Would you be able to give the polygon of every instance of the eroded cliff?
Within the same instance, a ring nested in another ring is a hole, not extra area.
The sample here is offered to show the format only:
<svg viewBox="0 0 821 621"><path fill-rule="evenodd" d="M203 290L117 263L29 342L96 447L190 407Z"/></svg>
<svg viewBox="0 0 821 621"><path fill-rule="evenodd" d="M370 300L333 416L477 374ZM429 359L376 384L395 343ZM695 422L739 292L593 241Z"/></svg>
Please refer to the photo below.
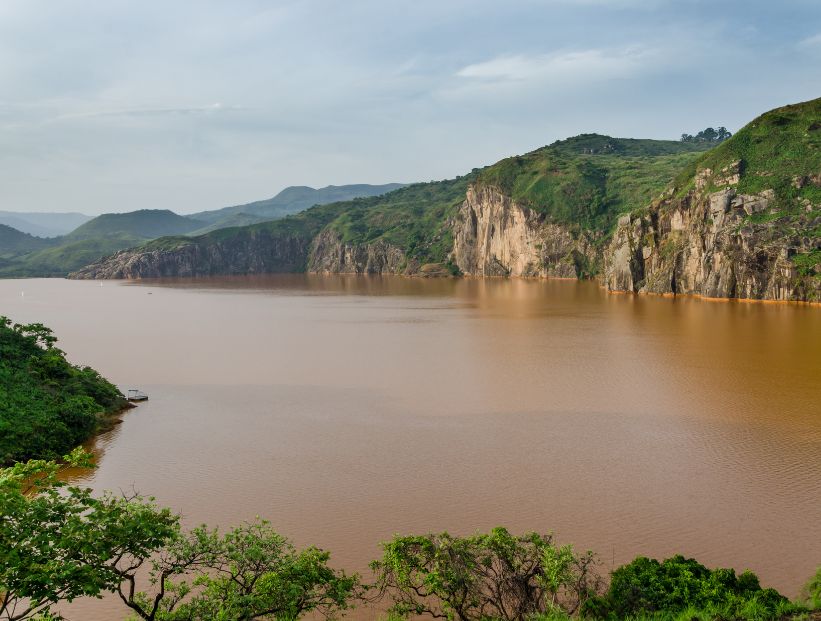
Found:
<svg viewBox="0 0 821 621"><path fill-rule="evenodd" d="M519 276L577 278L592 275L601 263L601 253L590 240L597 237L595 233L571 231L569 227L547 221L544 215L521 205L495 188L472 185L469 189L452 226L454 235L453 261L464 274L479 276Z"/></svg>
<svg viewBox="0 0 821 621"><path fill-rule="evenodd" d="M821 301L821 271L817 265L802 269L795 257L811 257L821 249L821 208L802 198L789 212L784 213L784 196L780 202L774 189L768 187L752 195L738 192L742 162L737 161L721 170L701 169L696 176L695 187L682 196L673 196L672 191L653 203L644 215L624 215L619 221L611 243L606 251L604 282L609 290L671 294L692 294L718 298Z"/></svg>
<svg viewBox="0 0 821 621"><path fill-rule="evenodd" d="M122 251L98 261L70 275L72 279L133 279L167 277L180 277L304 271L308 256L311 238L303 235L287 234L273 234L269 231L254 229L245 234L204 244L181 239L177 244L152 243L145 246Z"/></svg>

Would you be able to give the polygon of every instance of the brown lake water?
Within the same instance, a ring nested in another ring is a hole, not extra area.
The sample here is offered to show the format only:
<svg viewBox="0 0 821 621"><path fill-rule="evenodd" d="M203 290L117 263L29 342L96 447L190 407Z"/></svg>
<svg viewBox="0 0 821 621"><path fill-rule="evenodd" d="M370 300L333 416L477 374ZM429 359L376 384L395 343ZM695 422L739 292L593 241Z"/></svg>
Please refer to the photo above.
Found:
<svg viewBox="0 0 821 621"><path fill-rule="evenodd" d="M79 478L96 489L136 489L181 512L187 526L205 522L227 526L261 515L300 545L314 544L330 550L335 565L362 572L379 553L378 543L392 535L446 530L465 534L503 524L515 531L555 531L560 540L598 551L607 570L640 554L661 557L681 552L708 564L755 570L765 583L793 596L821 562L821 307L609 295L592 283L527 280L418 280L398 278L283 276L129 282L0 280L0 312L19 322L40 321L53 328L71 361L91 365L123 388L140 387L151 399L125 415L122 424L96 440L100 468ZM125 608L110 599L80 601L68 608L70 620L94 621L125 618Z"/></svg>

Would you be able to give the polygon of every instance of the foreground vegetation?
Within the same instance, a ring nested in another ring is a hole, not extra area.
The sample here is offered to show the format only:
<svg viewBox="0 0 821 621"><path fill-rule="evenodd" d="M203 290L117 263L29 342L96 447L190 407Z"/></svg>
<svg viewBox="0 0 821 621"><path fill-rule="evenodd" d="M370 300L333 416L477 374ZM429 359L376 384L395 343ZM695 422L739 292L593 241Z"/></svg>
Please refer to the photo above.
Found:
<svg viewBox="0 0 821 621"><path fill-rule="evenodd" d="M40 324L21 325L12 323L7 317L0 317L0 464L32 458L53 458L63 454L87 439L95 432L106 417L126 407L128 403L118 389L91 368L72 365L66 360L64 352L56 347L56 339L48 328Z"/></svg>
<svg viewBox="0 0 821 621"><path fill-rule="evenodd" d="M455 537L446 533L417 536L397 536L382 545L382 557L372 563L373 583L331 567L329 553L313 547L299 550L260 519L223 532L203 526L185 532L178 516L139 495L94 497L88 490L67 484L58 476L64 467L90 466L89 455L78 450L64 457L64 464L33 460L0 470L0 620L59 619L53 608L61 602L113 592L124 605L123 616L150 621L190 621L276 619L297 619L313 611L330 617L357 605L380 603L394 620L416 615L460 621L582 619L735 619L754 620L806 618L821 606L821 569L807 585L801 601L791 602L772 589L762 589L756 576L749 571L738 575L731 569L711 570L693 560L677 556L662 562L641 557L613 572L607 589L594 554L558 545L552 536L533 533L517 536L502 528L466 537Z"/></svg>

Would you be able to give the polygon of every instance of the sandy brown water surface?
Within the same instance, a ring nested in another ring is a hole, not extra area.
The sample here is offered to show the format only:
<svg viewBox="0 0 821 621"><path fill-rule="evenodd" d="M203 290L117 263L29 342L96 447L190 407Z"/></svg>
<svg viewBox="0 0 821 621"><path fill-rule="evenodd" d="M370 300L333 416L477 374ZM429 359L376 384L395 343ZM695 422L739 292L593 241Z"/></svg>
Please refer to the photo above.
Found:
<svg viewBox="0 0 821 621"><path fill-rule="evenodd" d="M50 280L0 280L0 312L19 322L40 321L53 328L72 361L91 365L123 388L140 387L152 398L125 416L122 425L98 439L99 469L80 478L96 489L135 488L182 513L187 526L204 522L226 526L261 515L301 545L314 544L331 550L334 564L362 572L378 552L378 542L396 534L443 530L465 534L501 524L515 530L555 530L560 540L599 551L607 568L641 554L663 557L680 551L710 564L754 569L765 583L793 595L821 562L821 308L608 295L592 283L514 280L420 280L368 277L274 276L129 283ZM79 602L69 608L71 619L89 621L125 618L124 608L111 599Z"/></svg>

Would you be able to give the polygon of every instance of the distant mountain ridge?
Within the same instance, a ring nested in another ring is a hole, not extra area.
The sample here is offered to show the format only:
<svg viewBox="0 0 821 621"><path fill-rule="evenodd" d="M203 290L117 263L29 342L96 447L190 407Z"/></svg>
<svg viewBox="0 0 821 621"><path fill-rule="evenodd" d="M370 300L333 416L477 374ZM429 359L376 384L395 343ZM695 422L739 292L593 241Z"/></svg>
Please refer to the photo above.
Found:
<svg viewBox="0 0 821 621"><path fill-rule="evenodd" d="M74 212L65 213L0 211L0 223L37 237L58 237L69 233L94 217Z"/></svg>
<svg viewBox="0 0 821 621"><path fill-rule="evenodd" d="M596 278L610 290L728 298L821 302L821 98L769 111L717 146L689 142L625 139L586 133L445 181L415 184L375 198L361 198L312 208L276 221L222 230L197 237L166 237L113 255L71 275L76 278L141 278L282 272L553 277Z"/></svg>
<svg viewBox="0 0 821 621"><path fill-rule="evenodd" d="M41 237L26 233L16 227L0 224L0 276L63 276L106 255L159 237L181 235L193 236L224 228L241 226L274 220L318 204L364 196L374 196L403 186L399 184L371 185L363 183L341 186L329 186L318 189L302 186L287 187L271 199L188 215L180 215L166 209L145 209L123 213L107 213L93 218L82 214L66 214L2 212L9 220L29 229L49 233L60 228L66 232L56 237ZM73 222L80 223L69 231L65 230L66 225ZM24 219L30 216L33 223Z"/></svg>
<svg viewBox="0 0 821 621"><path fill-rule="evenodd" d="M23 252L27 252L43 248L49 245L48 240L37 237L31 235L4 224L0 224L0 257L12 256Z"/></svg>
<svg viewBox="0 0 821 621"><path fill-rule="evenodd" d="M405 186L407 184L395 183L379 185L357 184L337 186L331 185L317 189L307 186L289 186L272 198L239 205L231 206L220 209L193 213L189 217L212 225L222 222L243 222L251 225L254 218L259 222L281 218L302 211L315 205L327 204L356 198L382 195ZM244 219L238 217L244 215Z"/></svg>

